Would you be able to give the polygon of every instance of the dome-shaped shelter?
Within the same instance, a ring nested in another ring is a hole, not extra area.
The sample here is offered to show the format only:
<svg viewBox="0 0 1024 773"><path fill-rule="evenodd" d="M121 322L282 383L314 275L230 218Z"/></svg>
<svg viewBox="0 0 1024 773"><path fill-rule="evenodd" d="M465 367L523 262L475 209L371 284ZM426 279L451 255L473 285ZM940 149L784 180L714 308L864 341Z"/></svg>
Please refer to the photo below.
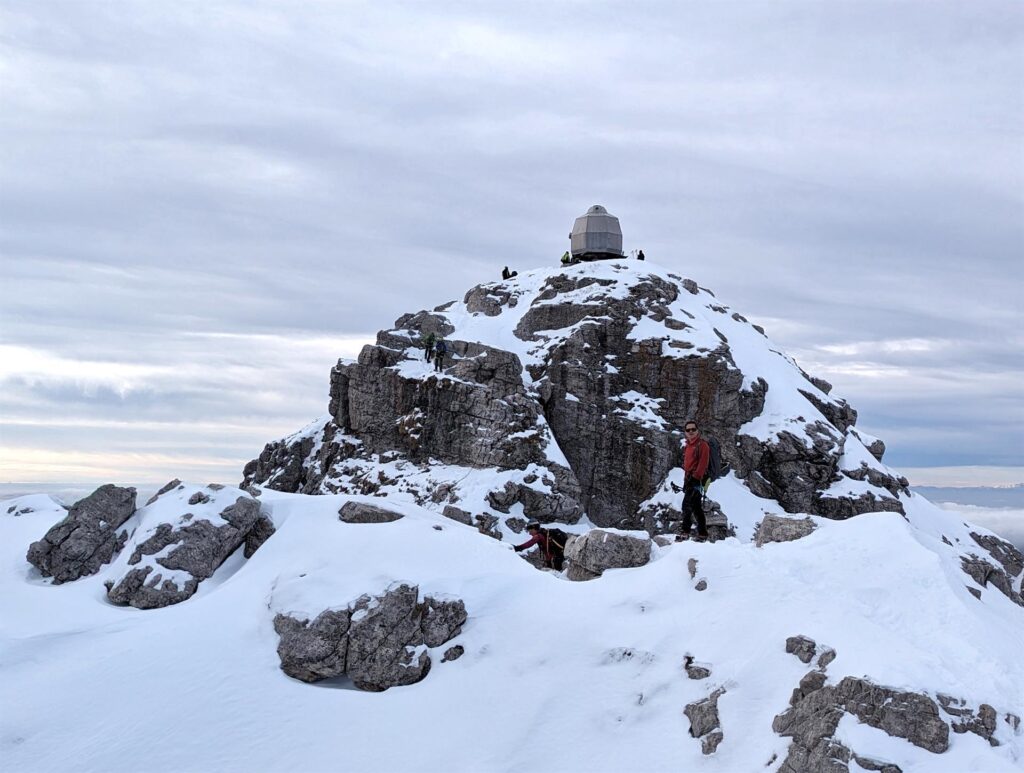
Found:
<svg viewBox="0 0 1024 773"><path fill-rule="evenodd" d="M622 233L618 218L610 214L602 205L593 205L585 213L576 219L570 237L572 258L578 260L592 260L622 257Z"/></svg>

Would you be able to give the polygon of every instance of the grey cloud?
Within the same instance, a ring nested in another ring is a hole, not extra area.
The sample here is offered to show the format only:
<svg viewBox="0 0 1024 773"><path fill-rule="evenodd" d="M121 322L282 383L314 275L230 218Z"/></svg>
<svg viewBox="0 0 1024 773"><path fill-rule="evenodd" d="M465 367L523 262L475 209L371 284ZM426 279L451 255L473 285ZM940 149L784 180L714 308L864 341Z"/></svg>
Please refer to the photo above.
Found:
<svg viewBox="0 0 1024 773"><path fill-rule="evenodd" d="M183 333L276 333L298 342L316 336L368 335L403 313L450 300L509 265L519 270L558 260L573 217L592 203L604 203L622 219L627 244L711 288L809 366L819 367L861 411L861 423L887 440L891 459L912 464L1023 463L1015 436L1024 435L1017 385L1024 373L1018 337L1024 249L1024 173L1019 164L1024 98L1024 15L1016 3L696 3L483 5L239 3L153 5L14 2L6 5L1 58L11 76L1 97L0 280L18 289L0 302L2 341L72 359L169 365L209 361L209 368L128 391L85 390L66 380L5 382L4 408L16 406L19 420L58 411L99 420L249 419L273 434L320 411L330 360L237 344L266 394L252 395L235 373L215 375L227 348ZM948 345L929 352L885 351L880 342L898 338L935 339ZM864 378L854 366L900 369L898 378ZM859 342L869 345L855 356L823 349ZM31 442L31 428L19 424L18 442Z"/></svg>

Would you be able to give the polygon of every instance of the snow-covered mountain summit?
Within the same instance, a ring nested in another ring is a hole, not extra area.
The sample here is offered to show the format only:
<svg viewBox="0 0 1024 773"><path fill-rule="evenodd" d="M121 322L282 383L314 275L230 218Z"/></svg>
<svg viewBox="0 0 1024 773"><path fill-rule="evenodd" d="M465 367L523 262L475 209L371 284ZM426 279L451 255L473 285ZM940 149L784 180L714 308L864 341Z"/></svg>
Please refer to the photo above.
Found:
<svg viewBox="0 0 1024 773"><path fill-rule="evenodd" d="M329 414L267 449L247 467L241 488L171 481L140 507L134 490L106 485L69 508L39 494L4 502L0 515L0 706L0 757L10 770L159 771L712 771L941 773L1020 770L1024 761L1024 598L1024 555L1002 539L929 504L881 461L885 446L855 429L856 412L705 289L648 263L622 260L540 270L470 290L462 301L402 317L353 361L332 369ZM710 485L715 542L678 542L680 428L691 417L719 440L733 472ZM529 516L567 530L567 572L540 571L513 551ZM450 352L439 369L424 360L420 340L430 334L445 338Z"/></svg>
<svg viewBox="0 0 1024 773"><path fill-rule="evenodd" d="M492 521L502 514L573 523L584 513L594 525L669 531L678 514L672 507L681 459L682 425L690 417L719 440L735 475L731 478L762 503L753 507L843 518L865 512L902 510L908 482L881 462L884 444L855 429L856 412L843 400L830 396L830 385L805 373L755 326L695 283L647 262L615 260L537 270L470 289L462 300L402 317L354 362L340 362L331 375L330 414L297 434L271 445L245 469L245 483L304 493L356 492L365 494L410 493L425 507L450 505ZM441 371L425 360L422 341L428 334L446 339L450 352ZM730 521L744 518L725 511Z"/></svg>

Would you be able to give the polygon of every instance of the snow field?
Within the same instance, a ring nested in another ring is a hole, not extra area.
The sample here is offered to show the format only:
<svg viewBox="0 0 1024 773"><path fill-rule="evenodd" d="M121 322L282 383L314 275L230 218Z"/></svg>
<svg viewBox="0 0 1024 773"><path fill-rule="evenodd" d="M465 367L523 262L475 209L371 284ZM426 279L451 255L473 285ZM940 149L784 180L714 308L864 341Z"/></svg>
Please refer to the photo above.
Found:
<svg viewBox="0 0 1024 773"><path fill-rule="evenodd" d="M64 515L56 506L18 517L0 517L0 705L11 707L0 719L0 758L10 770L304 770L501 771L762 770L773 753L783 758L789 741L773 734L771 723L808 667L783 650L786 637L802 633L837 651L829 681L853 674L893 687L946 693L1020 714L1022 683L1020 610L991 588L979 604L930 543L935 540L895 514L869 514L839 523L817 520L820 529L800 541L756 548L746 539L658 548L645 568L609 571L599 580L578 584L530 567L505 544L409 503L386 501L407 517L394 523L355 525L339 522L336 511L351 497L288 495L266 490L261 498L278 531L248 562L237 555L189 601L160 610L140 611L107 604L102 582L115 568L64 586L50 586L23 560L28 544ZM421 683L376 694L296 682L280 672L272 621L275 612L315 614L400 581L417 583L422 594L444 594L464 599L470 619L458 639L432 653L434 668ZM995 751L974 735L952 735L949 753L935 756L845 718L840 730L858 753L880 755L909 771L1019 770L1020 736L1002 735ZM726 739L713 757L702 757L699 742L689 737L683 707L723 685L727 691L718 702ZM709 680L690 681L681 667L687 653L713 670ZM930 518L936 509L923 500L909 504L914 522ZM461 660L441 664L440 651L457 642L467 649ZM686 571L689 558L698 560L696 579ZM703 593L692 587L703 577L709 585Z"/></svg>

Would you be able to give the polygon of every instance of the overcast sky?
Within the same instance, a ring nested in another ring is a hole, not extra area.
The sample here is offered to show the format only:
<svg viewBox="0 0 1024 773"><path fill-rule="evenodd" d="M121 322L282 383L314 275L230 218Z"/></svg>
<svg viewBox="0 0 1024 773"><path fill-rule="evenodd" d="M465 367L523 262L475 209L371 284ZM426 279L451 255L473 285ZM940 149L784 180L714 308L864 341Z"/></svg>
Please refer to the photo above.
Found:
<svg viewBox="0 0 1024 773"><path fill-rule="evenodd" d="M163 481L173 477L234 482L265 442L291 432L326 410L329 368L403 313L461 297L469 286L497 278L503 264L522 270L558 262L574 217L598 202L620 218L626 245L714 290L858 408L861 427L887 441L888 462L922 484L1024 482L1024 141L1024 5L1019 2L535 2L107 2L4 0L0 19L0 481Z"/></svg>

